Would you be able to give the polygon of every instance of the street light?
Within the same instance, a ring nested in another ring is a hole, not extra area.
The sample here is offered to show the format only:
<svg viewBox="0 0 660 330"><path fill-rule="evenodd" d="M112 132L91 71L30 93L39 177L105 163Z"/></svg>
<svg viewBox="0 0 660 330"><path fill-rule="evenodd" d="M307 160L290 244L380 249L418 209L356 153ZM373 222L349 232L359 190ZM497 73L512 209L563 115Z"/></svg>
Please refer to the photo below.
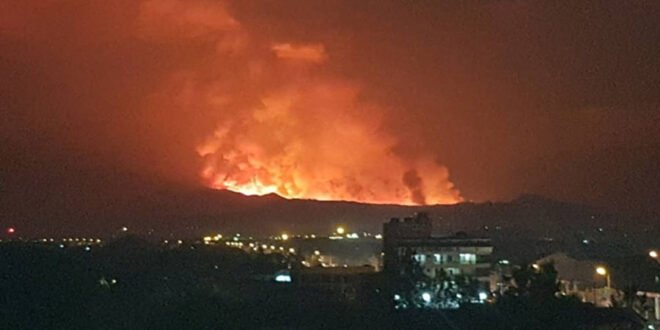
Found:
<svg viewBox="0 0 660 330"><path fill-rule="evenodd" d="M654 259L657 259L658 257L658 252L656 250L653 250L649 251L649 256Z"/></svg>
<svg viewBox="0 0 660 330"><path fill-rule="evenodd" d="M338 228L337 226L336 232L337 234L342 235L345 233L345 229L341 226L339 226Z"/></svg>
<svg viewBox="0 0 660 330"><path fill-rule="evenodd" d="M596 268L596 272L597 274L602 276L606 276L607 286L608 289L612 288L611 287L611 282L610 275L606 268L603 266L597 266Z"/></svg>

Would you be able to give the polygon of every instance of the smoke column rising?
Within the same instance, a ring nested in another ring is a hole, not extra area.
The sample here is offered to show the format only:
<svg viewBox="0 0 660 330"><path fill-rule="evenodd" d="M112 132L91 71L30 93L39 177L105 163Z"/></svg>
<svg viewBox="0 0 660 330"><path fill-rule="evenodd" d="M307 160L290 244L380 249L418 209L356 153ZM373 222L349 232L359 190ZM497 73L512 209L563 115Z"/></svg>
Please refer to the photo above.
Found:
<svg viewBox="0 0 660 330"><path fill-rule="evenodd" d="M22 100L31 100L34 95L50 116L31 115L21 109L31 108L32 104L17 105L13 124L0 124L17 132L25 124L45 136L55 136L80 150L92 151L107 158L112 164L156 175L190 182L195 175L208 187L252 194L275 193L287 198L358 201L372 203L418 204L455 203L463 200L449 179L448 169L436 162L437 153L416 154L401 141L399 133L387 129L397 117L385 106L366 97L363 84L346 73L339 74L334 66L332 49L322 40L281 35L273 37L236 17L232 11L233 2L209 0L158 0L91 2L74 0L9 2L0 5L0 34L15 48L7 68L23 62L39 78L25 83L25 88L16 92ZM46 86L45 92L36 87Z"/></svg>
<svg viewBox="0 0 660 330"><path fill-rule="evenodd" d="M173 74L168 91L175 91L170 100L185 110L201 109L217 118L217 127L197 148L197 152L203 159L202 179L209 187L234 191L249 195L277 194L283 197L325 200L342 200L375 203L413 204L447 204L461 201L460 194L449 180L448 170L435 162L431 156L404 158L395 153L394 148L399 146L396 137L381 129L387 108L362 100L360 84L325 73L321 68L331 58L322 42L297 43L287 40L269 41L251 37L221 3L205 1L168 1L147 1L141 6L140 37L163 42L184 43L189 40L213 43L203 64Z"/></svg>

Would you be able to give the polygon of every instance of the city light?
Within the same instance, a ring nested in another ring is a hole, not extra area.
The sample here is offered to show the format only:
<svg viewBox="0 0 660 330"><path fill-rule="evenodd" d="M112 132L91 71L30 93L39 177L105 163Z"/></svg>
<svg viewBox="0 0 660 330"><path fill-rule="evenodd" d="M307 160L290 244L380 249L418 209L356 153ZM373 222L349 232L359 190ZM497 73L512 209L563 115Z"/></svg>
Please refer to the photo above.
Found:
<svg viewBox="0 0 660 330"><path fill-rule="evenodd" d="M652 258L657 259L658 257L658 252L656 250L653 250L649 251L649 256Z"/></svg>
<svg viewBox="0 0 660 330"><path fill-rule="evenodd" d="M6 231L7 233L8 234L14 234L16 230L15 229L14 227L9 227L9 229L8 227Z"/></svg>
<svg viewBox="0 0 660 330"><path fill-rule="evenodd" d="M337 226L336 232L337 234L342 235L345 233L345 229L341 226L339 226L338 228Z"/></svg>
<svg viewBox="0 0 660 330"><path fill-rule="evenodd" d="M432 297L430 293L426 292L423 292L421 296L423 301L426 303L430 303Z"/></svg>
<svg viewBox="0 0 660 330"><path fill-rule="evenodd" d="M289 239L289 235L285 233L284 232L281 236L282 241L283 240L287 240Z"/></svg>
<svg viewBox="0 0 660 330"><path fill-rule="evenodd" d="M605 276L606 278L606 286L608 289L611 288L611 279L610 274L607 269L603 266L597 266L595 271L598 275Z"/></svg>
<svg viewBox="0 0 660 330"><path fill-rule="evenodd" d="M287 274L280 274L275 277L275 282L284 283L288 283L292 282L291 276Z"/></svg>

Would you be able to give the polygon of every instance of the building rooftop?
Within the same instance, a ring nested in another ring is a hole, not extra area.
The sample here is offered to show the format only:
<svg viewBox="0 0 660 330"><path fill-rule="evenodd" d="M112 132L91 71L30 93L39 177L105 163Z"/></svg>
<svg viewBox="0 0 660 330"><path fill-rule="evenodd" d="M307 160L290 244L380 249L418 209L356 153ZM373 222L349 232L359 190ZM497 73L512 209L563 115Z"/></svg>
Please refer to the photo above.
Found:
<svg viewBox="0 0 660 330"><path fill-rule="evenodd" d="M397 245L434 246L492 246L492 242L490 238L476 237L464 237L446 236L442 237L434 236L433 237L415 238L401 238L397 240Z"/></svg>

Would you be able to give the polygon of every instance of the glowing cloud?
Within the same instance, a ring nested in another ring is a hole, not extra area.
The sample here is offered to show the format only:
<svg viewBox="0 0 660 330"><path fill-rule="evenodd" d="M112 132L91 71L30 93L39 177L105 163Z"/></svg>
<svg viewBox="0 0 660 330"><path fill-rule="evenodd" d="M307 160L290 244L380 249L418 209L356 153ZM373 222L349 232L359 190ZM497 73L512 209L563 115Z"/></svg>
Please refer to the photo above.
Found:
<svg viewBox="0 0 660 330"><path fill-rule="evenodd" d="M204 161L200 174L205 184L212 188L229 190L249 195L277 194L287 198L355 201L373 203L413 204L455 203L461 201L460 195L448 178L447 168L432 161L433 155L417 157L402 157L394 151L398 144L396 137L383 129L383 118L389 110L379 105L362 99L360 84L341 78L329 77L317 68L329 59L323 43L310 44L290 42L274 43L249 36L238 22L220 2L167 0L145 2L141 7L140 36L147 39L175 41L179 40L215 43L216 47L209 47L209 60L173 75L164 92L157 97L165 107L172 102L182 110L208 114L218 126L195 150ZM318 64L314 66L291 66L290 62Z"/></svg>
<svg viewBox="0 0 660 330"><path fill-rule="evenodd" d="M315 63L320 63L326 61L325 47L321 44L299 45L293 45L290 43L282 43L280 44L275 44L272 48L278 58L303 61Z"/></svg>
<svg viewBox="0 0 660 330"><path fill-rule="evenodd" d="M197 0L193 1L171 0L147 0L140 5L140 14L138 18L140 31L145 37L156 39L166 39L175 40L185 38L204 38L217 39L226 31L235 31L240 28L240 24L228 12L223 4L215 1Z"/></svg>

